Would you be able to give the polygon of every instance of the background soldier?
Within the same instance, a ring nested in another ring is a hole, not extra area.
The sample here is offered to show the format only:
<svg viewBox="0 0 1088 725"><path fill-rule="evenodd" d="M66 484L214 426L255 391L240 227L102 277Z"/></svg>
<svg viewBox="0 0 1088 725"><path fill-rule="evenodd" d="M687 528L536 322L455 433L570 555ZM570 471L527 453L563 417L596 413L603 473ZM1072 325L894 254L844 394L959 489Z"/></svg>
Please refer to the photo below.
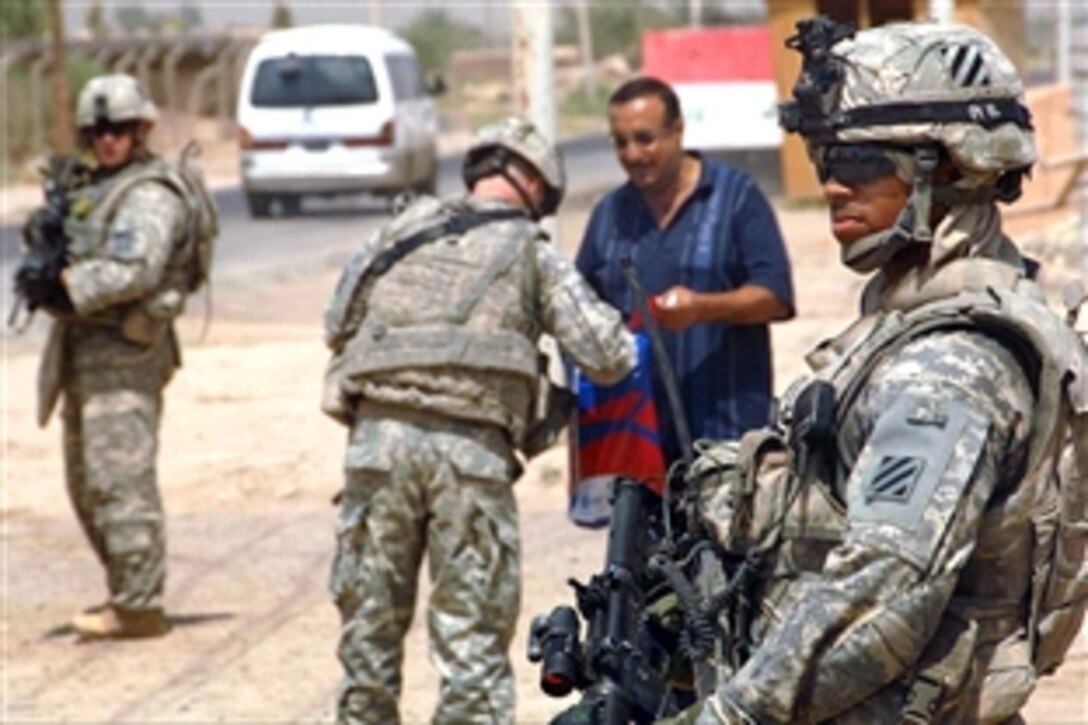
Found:
<svg viewBox="0 0 1088 725"><path fill-rule="evenodd" d="M147 137L158 114L152 102L134 78L123 74L92 78L81 91L76 110L83 165L65 181L68 212L63 222L66 266L52 271L50 279L17 277L17 287L25 293L51 286L53 290L27 302L33 307L42 307L54 317L39 377L39 422L44 426L58 398L63 394L63 443L68 491L80 522L107 574L109 602L76 615L73 624L77 633L84 638L157 636L168 630L162 607L165 570L163 512L156 480L156 459L162 390L181 360L172 320L181 313L190 282L192 249L186 245L188 211L175 175L147 147ZM39 213L28 222L27 239L35 238Z"/></svg>
<svg viewBox="0 0 1088 725"><path fill-rule="evenodd" d="M877 272L862 295L863 317L840 336L822 343L810 357L815 376L790 389L777 431L750 434L738 446L723 445L695 464L695 478L708 486L707 517L726 550L763 559L748 593L759 602L746 610L739 597L728 605L717 691L679 719L688 722L1005 722L1016 717L1039 675L1055 668L1079 625L1084 599L1067 606L1066 632L1043 625L1051 585L1063 576L1053 564L1064 536L1053 532L1071 515L1076 477L1056 488L1055 470L1063 440L1083 444L1086 389L1083 346L1046 306L1030 265L1001 231L996 201L1013 201L1035 157L1032 128L1014 67L989 39L969 27L898 24L856 33L820 18L802 23L791 44L806 56L793 103L783 107L783 125L804 135L819 175L844 263L859 273ZM1070 419L1075 433L1062 439ZM758 475L744 487L745 472Z"/></svg>
<svg viewBox="0 0 1088 725"><path fill-rule="evenodd" d="M603 382L619 381L635 364L634 343L615 310L599 300L566 259L549 244L535 220L556 211L566 183L560 154L530 123L511 118L481 130L466 155L463 176L471 195L449 204L430 197L419 198L363 247L346 269L326 317L328 341L335 354L330 364L325 411L351 426L331 588L344 623L338 652L346 673L338 705L341 722L397 723L403 640L414 609L419 566L426 553L433 588L428 615L432 657L442 676L435 722L513 722L515 693L507 652L519 609L519 542L516 506L510 484L521 472L514 450L526 445L539 379L538 335L547 331L586 372Z"/></svg>

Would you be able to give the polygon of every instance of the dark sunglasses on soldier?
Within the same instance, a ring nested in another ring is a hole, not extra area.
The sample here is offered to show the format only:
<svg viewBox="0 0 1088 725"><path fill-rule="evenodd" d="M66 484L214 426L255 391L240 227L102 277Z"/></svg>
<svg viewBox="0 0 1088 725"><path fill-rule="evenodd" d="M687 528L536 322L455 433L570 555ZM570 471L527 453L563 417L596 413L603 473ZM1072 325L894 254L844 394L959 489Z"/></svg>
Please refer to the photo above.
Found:
<svg viewBox="0 0 1088 725"><path fill-rule="evenodd" d="M131 121L116 122L104 121L100 121L91 127L91 134L96 137L108 135L116 137L133 133L135 131L137 124Z"/></svg>
<svg viewBox="0 0 1088 725"><path fill-rule="evenodd" d="M866 184L896 173L896 166L891 156L892 150L886 146L875 144L835 144L821 147L815 155L816 172L820 182L825 183L832 178L838 182L847 186L856 186Z"/></svg>

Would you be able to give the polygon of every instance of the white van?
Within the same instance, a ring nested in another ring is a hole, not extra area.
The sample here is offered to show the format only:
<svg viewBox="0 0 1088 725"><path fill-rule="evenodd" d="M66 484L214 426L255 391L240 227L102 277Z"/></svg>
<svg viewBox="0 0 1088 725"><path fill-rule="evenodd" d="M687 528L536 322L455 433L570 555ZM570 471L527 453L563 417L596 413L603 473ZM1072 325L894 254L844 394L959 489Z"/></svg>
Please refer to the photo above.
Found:
<svg viewBox="0 0 1088 725"><path fill-rule="evenodd" d="M240 83L236 116L240 146L241 179L250 212L255 217L268 216L273 201L278 201L285 213L297 213L304 195L330 195L369 192L390 197L409 189L433 193L437 174L437 116L431 96L442 88L427 88L414 50L405 40L382 28L359 25L318 25L273 31L264 35L249 55Z"/></svg>

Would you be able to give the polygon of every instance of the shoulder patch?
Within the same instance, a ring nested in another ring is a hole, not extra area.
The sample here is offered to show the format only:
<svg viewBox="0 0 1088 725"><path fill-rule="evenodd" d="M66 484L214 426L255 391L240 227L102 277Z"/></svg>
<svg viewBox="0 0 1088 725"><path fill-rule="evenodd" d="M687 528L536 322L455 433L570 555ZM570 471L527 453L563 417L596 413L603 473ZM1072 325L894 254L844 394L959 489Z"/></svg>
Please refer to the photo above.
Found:
<svg viewBox="0 0 1088 725"><path fill-rule="evenodd" d="M137 236L135 227L130 218L122 217L113 222L108 231L106 250L107 255L119 260L130 261L141 259L145 251L137 243Z"/></svg>
<svg viewBox="0 0 1088 725"><path fill-rule="evenodd" d="M920 569L927 567L975 474L991 426L985 417L960 400L934 400L915 395L907 395L896 399L880 417L862 452L848 486L848 509L853 534L862 536L870 543L893 552Z"/></svg>

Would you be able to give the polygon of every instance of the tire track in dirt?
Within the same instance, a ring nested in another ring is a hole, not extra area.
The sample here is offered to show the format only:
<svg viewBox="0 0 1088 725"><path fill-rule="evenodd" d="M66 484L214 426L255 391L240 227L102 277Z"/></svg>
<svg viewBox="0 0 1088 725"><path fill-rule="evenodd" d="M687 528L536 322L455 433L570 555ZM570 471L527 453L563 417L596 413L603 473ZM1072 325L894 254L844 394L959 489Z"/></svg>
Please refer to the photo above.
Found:
<svg viewBox="0 0 1088 725"><path fill-rule="evenodd" d="M217 642L196 653L181 670L153 690L141 692L112 712L109 718L111 722L125 721L142 722L154 715L172 711L170 707L185 699L205 686L208 682L221 676L229 666L243 657L258 644L265 641L302 612L325 601L327 596L323 587L317 583L318 577L324 578L325 572L321 564L327 560L327 554L323 552L306 559L306 564L294 577L293 585L286 595L278 597L259 615L245 619Z"/></svg>
<svg viewBox="0 0 1088 725"><path fill-rule="evenodd" d="M232 562L239 560L257 545L269 539L289 526L297 523L296 519L286 523L271 521L256 534L242 541L214 559L207 565L185 575L171 598L183 602L187 594L196 589L199 583L220 571L227 569ZM101 658L115 651L117 647L129 644L120 642L102 641L88 647L89 651L57 671L51 671L44 673L40 681L30 689L24 697L31 701L38 699L44 694L58 687L62 687L69 681L77 677L93 665ZM36 641L32 640L10 654L17 659L20 648L24 650L35 646Z"/></svg>

